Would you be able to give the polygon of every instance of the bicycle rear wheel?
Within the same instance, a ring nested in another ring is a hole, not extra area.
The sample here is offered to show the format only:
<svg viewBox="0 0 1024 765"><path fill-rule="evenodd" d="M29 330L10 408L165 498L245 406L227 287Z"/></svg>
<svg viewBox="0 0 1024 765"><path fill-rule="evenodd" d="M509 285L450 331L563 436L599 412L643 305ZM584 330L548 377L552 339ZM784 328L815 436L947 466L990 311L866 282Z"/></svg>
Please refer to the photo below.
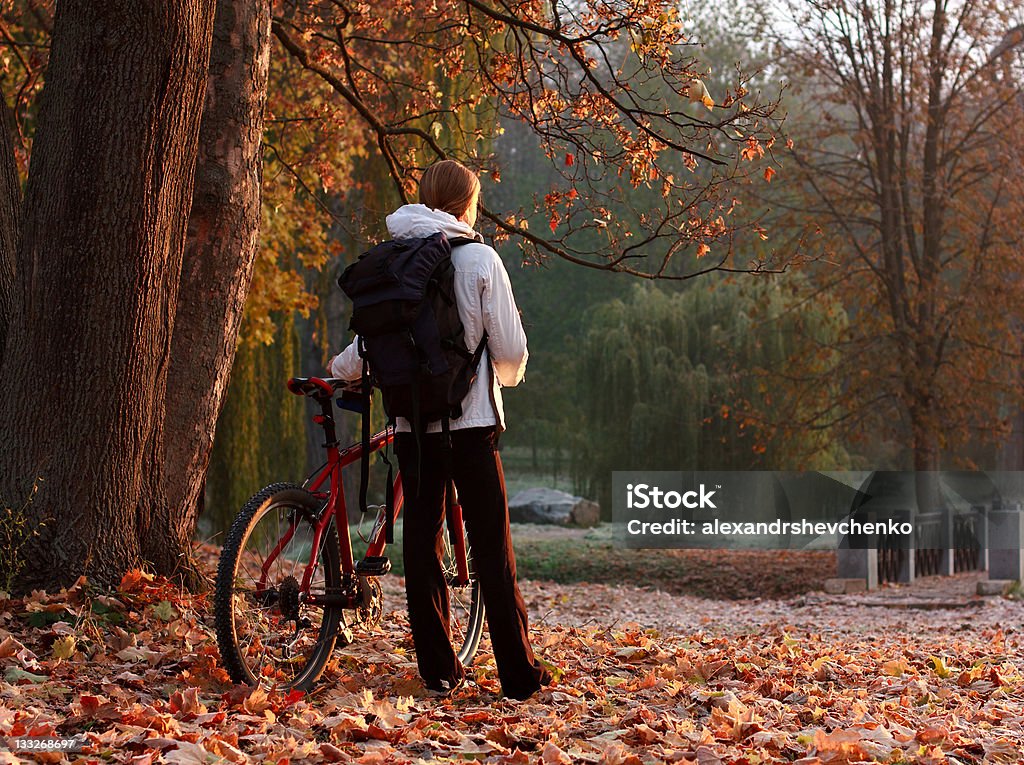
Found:
<svg viewBox="0 0 1024 765"><path fill-rule="evenodd" d="M444 530L444 554L442 558L442 569L448 585L450 634L455 652L463 666L468 666L472 661L478 649L484 626L484 609L479 582L476 578L473 563L472 553L467 535L463 531L469 575L469 581L467 585L458 586L458 561L450 527L446 522Z"/></svg>
<svg viewBox="0 0 1024 765"><path fill-rule="evenodd" d="M272 484L251 498L237 517L228 534L219 563L215 595L215 624L222 661L233 681L238 683L308 690L322 674L345 620L341 608L310 606L300 588L311 557L316 521L323 503L302 488L291 484ZM309 594L341 593L341 574L337 533L332 521L321 538L317 564L311 578Z"/></svg>

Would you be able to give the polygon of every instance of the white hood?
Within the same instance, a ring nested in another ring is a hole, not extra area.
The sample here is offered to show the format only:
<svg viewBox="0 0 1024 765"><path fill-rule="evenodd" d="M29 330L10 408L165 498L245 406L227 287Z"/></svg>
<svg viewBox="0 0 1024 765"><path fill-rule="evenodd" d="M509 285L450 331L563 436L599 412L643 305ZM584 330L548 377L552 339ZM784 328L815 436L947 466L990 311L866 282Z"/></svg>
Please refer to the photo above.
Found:
<svg viewBox="0 0 1024 765"><path fill-rule="evenodd" d="M512 291L508 274L498 254L469 226L447 213L419 204L404 205L386 218L389 234L396 239L421 238L441 231L450 237L469 237L481 243L456 248L453 252L455 302L463 325L467 347L476 348L486 332L486 346L479 373L462 403L462 416L451 421L451 429L499 426L500 431L505 429L501 386L516 386L523 378L528 357L526 337ZM362 372L357 339L331 361L331 376L347 380L358 380ZM411 425L402 418L396 418L397 431L408 432ZM428 424L427 433L440 432L440 420Z"/></svg>
<svg viewBox="0 0 1024 765"><path fill-rule="evenodd" d="M447 212L430 208L422 204L407 204L386 217L386 225L390 236L395 239L422 238L441 231L448 237L467 237L482 242L482 236L474 231L469 225Z"/></svg>

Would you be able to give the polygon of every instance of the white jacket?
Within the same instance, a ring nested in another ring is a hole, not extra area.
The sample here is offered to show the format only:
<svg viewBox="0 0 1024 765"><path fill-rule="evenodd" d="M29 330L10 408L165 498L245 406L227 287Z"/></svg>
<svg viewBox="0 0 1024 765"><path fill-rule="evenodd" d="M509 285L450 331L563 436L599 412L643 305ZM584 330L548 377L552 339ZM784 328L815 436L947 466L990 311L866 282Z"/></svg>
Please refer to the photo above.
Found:
<svg viewBox="0 0 1024 765"><path fill-rule="evenodd" d="M481 360L476 380L462 403L463 415L450 421L451 430L498 424L502 431L505 427L500 386L516 386L523 378L528 357L527 342L506 269L495 250L482 242L482 237L467 224L448 213L419 204L403 205L385 219L389 234L395 239L426 237L441 230L450 238L459 236L475 239L477 243L466 244L453 249L452 259L455 270L454 286L459 314L464 327L466 347L474 350L486 329L488 336L487 347ZM332 359L329 369L333 377L348 380L361 377L361 360L357 353L357 337L344 351ZM403 418L396 418L396 431L410 431L410 424ZM427 432L440 432L440 421L428 424Z"/></svg>

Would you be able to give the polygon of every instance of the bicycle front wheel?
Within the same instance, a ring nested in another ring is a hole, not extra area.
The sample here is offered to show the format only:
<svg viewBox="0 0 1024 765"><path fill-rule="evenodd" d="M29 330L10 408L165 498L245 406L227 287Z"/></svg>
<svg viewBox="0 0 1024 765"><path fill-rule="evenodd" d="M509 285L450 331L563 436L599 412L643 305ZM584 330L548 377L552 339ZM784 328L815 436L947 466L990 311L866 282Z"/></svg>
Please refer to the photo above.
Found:
<svg viewBox="0 0 1024 765"><path fill-rule="evenodd" d="M219 563L215 595L215 625L222 662L234 682L307 691L322 674L333 649L343 622L342 608L308 605L308 595L340 594L341 581L339 543L333 522L328 525L320 540L318 555L307 592L301 586L312 556L315 530L322 503L301 487L290 484L272 484L251 498L235 520L227 536Z"/></svg>

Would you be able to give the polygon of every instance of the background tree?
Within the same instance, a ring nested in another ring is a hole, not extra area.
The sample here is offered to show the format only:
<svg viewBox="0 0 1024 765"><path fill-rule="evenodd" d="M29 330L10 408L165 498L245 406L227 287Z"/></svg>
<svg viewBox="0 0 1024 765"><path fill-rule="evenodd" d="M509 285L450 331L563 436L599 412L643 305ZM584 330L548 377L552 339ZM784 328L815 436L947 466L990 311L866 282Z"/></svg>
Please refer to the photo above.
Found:
<svg viewBox="0 0 1024 765"><path fill-rule="evenodd" d="M156 518L143 544L143 556L159 570L172 573L184 567L195 583L191 562L192 539L203 502L205 481L217 420L223 404L260 240L263 114L266 97L270 47L270 15L267 3L217 0L208 86L203 110L195 184L175 315L165 404L169 419L164 462L151 468L160 481L148 493Z"/></svg>
<svg viewBox="0 0 1024 765"><path fill-rule="evenodd" d="M205 533L212 535L229 527L238 511L255 491L273 481L292 476L298 479L308 471L305 449L305 402L287 391L284 381L296 375L300 367L300 346L294 313L282 317L276 317L278 326L277 339L273 346L268 346L250 335L241 339L233 368L224 407L217 422L217 432L208 475Z"/></svg>
<svg viewBox="0 0 1024 765"><path fill-rule="evenodd" d="M583 319L589 307L618 298L629 303L634 283L626 274L611 275L557 258L538 259L525 252L519 258L512 248L500 248L513 278L529 341L532 360L525 380L505 402L511 429L503 436L503 457L510 486L544 482L556 487L588 492L587 485L572 486L565 463L570 451L564 434L575 433L583 443L607 437L604 424L590 421L579 408L598 408L606 395L592 386L587 389L599 398L593 402L581 401L582 386L577 387L579 343L588 328ZM753 93L777 94L760 68L765 54L738 32L730 20L741 15L743 8L719 5L711 7L691 6L680 20L687 50L700 57L699 73L709 92L722 95L740 87ZM537 232L547 230L550 216L537 189L558 188L561 180L558 169L546 159L541 138L521 119L502 117L502 134L494 141L494 154L509 182L488 185L484 193L488 206L502 210L526 209L522 224ZM632 189L628 177L611 179L622 187L616 192L630 201L628 209L611 204L608 211L612 219L628 216L638 226L638 211L659 207L662 187ZM739 256L736 263L772 262L775 231L767 242L753 229L739 233L731 246ZM703 105L692 104L688 93L677 93L656 78L648 78L643 87L648 98L660 97L666 109L710 113ZM627 37L605 47L612 66L607 77L628 78L638 62ZM597 228L584 240L582 233L575 236L577 248L603 252L608 238ZM763 215L755 197L743 193L746 220L756 221ZM676 175L689 173L680 154L662 164L667 172L674 161ZM703 290L710 286L702 280L681 283ZM711 312L703 312L702 319L711 323L721 320ZM773 187L761 181L759 196ZM531 184L516 182L529 177Z"/></svg>
<svg viewBox="0 0 1024 765"><path fill-rule="evenodd" d="M1020 9L998 0L906 2L882 0L818 0L786 6L796 23L786 25L778 66L791 74L807 111L789 116L790 148L782 162L799 169L800 195L788 201L809 245L822 255L814 270L820 290L848 307L850 326L835 347L842 352L842 393L819 413L822 422L832 422L854 437L903 446L891 466L930 472L960 455L973 439L1005 435L1007 415L1020 401L1019 347L1005 341L1019 327L1021 302L1019 208L1022 113L1019 47L1007 46L991 56Z"/></svg>
<svg viewBox="0 0 1024 765"><path fill-rule="evenodd" d="M592 307L586 314L576 374L582 421L573 445L574 475L583 494L596 497L610 519L612 470L707 470L846 469L848 457L829 430L783 426L779 423L796 422L837 395L836 385L801 389L802 395L789 397L776 387L780 367L791 377L818 380L835 359L831 346L845 328L845 313L801 300L798 277L768 277L753 284L716 279L716 284L672 294L654 285L635 285L629 300L615 300Z"/></svg>

